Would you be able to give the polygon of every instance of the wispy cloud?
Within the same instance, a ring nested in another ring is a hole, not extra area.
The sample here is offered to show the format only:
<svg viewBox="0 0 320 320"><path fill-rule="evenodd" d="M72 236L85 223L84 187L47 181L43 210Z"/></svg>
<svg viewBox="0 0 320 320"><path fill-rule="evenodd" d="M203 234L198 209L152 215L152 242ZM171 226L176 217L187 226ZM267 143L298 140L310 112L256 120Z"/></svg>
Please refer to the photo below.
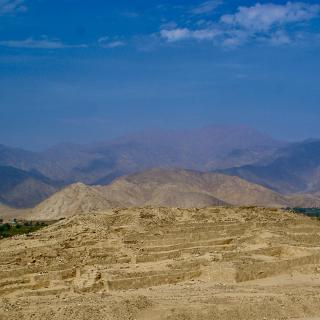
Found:
<svg viewBox="0 0 320 320"><path fill-rule="evenodd" d="M212 1L208 1L204 2L198 6L192 9L191 12L194 14L206 14L211 12L215 10L218 6L222 4L222 0L210 0Z"/></svg>
<svg viewBox="0 0 320 320"><path fill-rule="evenodd" d="M28 39L20 40L12 40L0 41L0 46L4 47L13 48L37 49L55 49L74 48L83 48L87 46L85 45L72 45L66 44L60 41L61 40L40 39L39 40L31 38L26 38Z"/></svg>
<svg viewBox="0 0 320 320"><path fill-rule="evenodd" d="M106 45L107 48L117 48L125 46L127 44L123 41L113 41L107 44Z"/></svg>
<svg viewBox="0 0 320 320"><path fill-rule="evenodd" d="M285 5L269 4L262 4L258 3L251 7L239 7L237 12L234 14L229 14L221 16L221 22L228 25L246 29L252 31L268 31L271 27L292 23L308 21L314 18L320 14L320 5L312 5L305 3L295 3L289 2Z"/></svg>
<svg viewBox="0 0 320 320"><path fill-rule="evenodd" d="M0 0L0 15L10 14L27 11L27 7L24 0Z"/></svg>
<svg viewBox="0 0 320 320"><path fill-rule="evenodd" d="M168 29L160 29L160 36L169 43L188 40L202 40L213 41L218 45L225 47L236 47L244 44L250 41L267 42L272 45L286 45L291 44L296 37L285 30L290 25L304 23L320 16L320 5L316 5L298 2L289 2L283 5L268 3L270 4L262 4L258 3L250 7L239 7L235 13L223 15L215 21L211 19L206 27L200 28L195 23L193 27L179 27ZM207 3L209 7L209 1L201 5L204 11ZM290 31L293 33L299 31Z"/></svg>
<svg viewBox="0 0 320 320"><path fill-rule="evenodd" d="M169 42L175 42L185 40L211 40L215 38L221 34L220 30L209 29L195 30L191 30L187 28L176 28L178 29L168 30L161 30L161 36Z"/></svg>
<svg viewBox="0 0 320 320"><path fill-rule="evenodd" d="M113 38L113 40L108 37L102 37L98 39L98 43L100 47L105 48L113 49L114 48L118 48L126 46L126 42L122 40L116 39L115 41Z"/></svg>

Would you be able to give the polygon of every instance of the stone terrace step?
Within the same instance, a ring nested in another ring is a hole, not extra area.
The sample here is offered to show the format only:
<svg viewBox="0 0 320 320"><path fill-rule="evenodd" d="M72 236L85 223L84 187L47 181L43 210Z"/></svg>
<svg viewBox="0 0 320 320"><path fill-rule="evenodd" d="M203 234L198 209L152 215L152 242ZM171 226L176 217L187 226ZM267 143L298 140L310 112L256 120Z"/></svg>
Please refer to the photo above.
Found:
<svg viewBox="0 0 320 320"><path fill-rule="evenodd" d="M165 273L161 274L144 276L139 277L118 279L111 280L107 281L109 290L120 290L137 289L142 288L162 285L167 284L174 284L185 281L197 278L201 276L201 270L193 270L195 271Z"/></svg>
<svg viewBox="0 0 320 320"><path fill-rule="evenodd" d="M159 252L170 251L180 249L184 249L198 246L223 245L229 244L235 239L233 238L225 238L223 239L218 239L203 241L179 243L179 240L177 244L176 244L164 246L145 247L140 250L141 251L145 253Z"/></svg>
<svg viewBox="0 0 320 320"><path fill-rule="evenodd" d="M237 267L236 280L238 282L243 282L258 279L265 278L290 271L294 267L306 265L311 264L320 264L320 254L314 254L316 255L311 255L303 257L292 259L273 262L260 262L240 265Z"/></svg>
<svg viewBox="0 0 320 320"><path fill-rule="evenodd" d="M189 233L185 232L186 233L173 234L167 235L169 234L161 234L149 236L142 237L142 234L137 237L132 235L128 236L124 239L125 244L133 244L142 243L146 246L147 243L149 247L154 246L160 246L173 245L179 243L201 241L219 240L222 238L229 238L242 237L244 233L243 229L241 232L223 232L219 231L207 232L201 232L201 231L193 233Z"/></svg>
<svg viewBox="0 0 320 320"><path fill-rule="evenodd" d="M167 251L147 254L143 254L137 255L136 259L137 263L154 262L164 260L172 259L176 258L181 257L182 254L200 254L228 251L228 252L233 250L236 249L236 245L222 245L220 246L198 246L177 250Z"/></svg>
<svg viewBox="0 0 320 320"><path fill-rule="evenodd" d="M33 290L24 290L23 292L19 293L16 294L17 297L21 297L40 296L47 296L54 295L54 296L62 293L70 291L70 288L66 286L59 286L61 287L49 288L45 288Z"/></svg>
<svg viewBox="0 0 320 320"><path fill-rule="evenodd" d="M29 283L25 284L18 284L2 287L4 288L0 288L0 296L7 295L8 295L14 292L20 291L24 291L30 289L38 289L38 285L33 284Z"/></svg>

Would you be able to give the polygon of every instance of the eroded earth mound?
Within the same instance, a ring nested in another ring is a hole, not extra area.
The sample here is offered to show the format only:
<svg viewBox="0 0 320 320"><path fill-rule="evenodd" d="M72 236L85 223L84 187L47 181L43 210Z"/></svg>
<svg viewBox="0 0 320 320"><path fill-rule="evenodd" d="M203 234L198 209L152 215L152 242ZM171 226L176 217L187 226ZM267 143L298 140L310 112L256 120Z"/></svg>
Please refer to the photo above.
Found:
<svg viewBox="0 0 320 320"><path fill-rule="evenodd" d="M135 319L139 320L244 319L320 319L320 221L278 209L244 208L212 208L197 209L140 208L130 209L117 209L75 216L61 221L34 234L0 240L0 319L57 319Z"/></svg>

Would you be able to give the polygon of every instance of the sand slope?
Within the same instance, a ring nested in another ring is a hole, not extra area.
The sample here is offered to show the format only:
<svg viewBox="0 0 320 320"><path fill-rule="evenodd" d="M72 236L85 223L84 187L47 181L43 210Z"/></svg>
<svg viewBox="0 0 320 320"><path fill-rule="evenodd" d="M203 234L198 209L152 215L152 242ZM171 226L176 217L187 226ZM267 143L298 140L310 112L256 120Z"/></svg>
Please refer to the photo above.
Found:
<svg viewBox="0 0 320 320"><path fill-rule="evenodd" d="M58 219L74 215L78 213L89 212L118 206L118 204L107 199L97 188L91 187L81 183L77 183L69 186L60 191L41 203L25 215L25 218L41 220L58 220Z"/></svg>

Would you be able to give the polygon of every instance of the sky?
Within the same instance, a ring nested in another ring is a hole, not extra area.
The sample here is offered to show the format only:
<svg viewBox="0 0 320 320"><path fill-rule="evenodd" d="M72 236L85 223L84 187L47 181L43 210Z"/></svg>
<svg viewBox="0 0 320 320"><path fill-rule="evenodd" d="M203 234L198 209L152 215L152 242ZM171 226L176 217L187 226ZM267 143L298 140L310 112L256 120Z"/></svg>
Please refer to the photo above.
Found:
<svg viewBox="0 0 320 320"><path fill-rule="evenodd" d="M84 143L107 140L120 135L147 128L179 129L200 127L213 124L244 125L250 126L279 139L292 141L320 137L320 1L262 1L246 0L240 1L214 0L204 1L102 0L0 0L0 143L29 149L38 150L60 142L71 142Z"/></svg>

